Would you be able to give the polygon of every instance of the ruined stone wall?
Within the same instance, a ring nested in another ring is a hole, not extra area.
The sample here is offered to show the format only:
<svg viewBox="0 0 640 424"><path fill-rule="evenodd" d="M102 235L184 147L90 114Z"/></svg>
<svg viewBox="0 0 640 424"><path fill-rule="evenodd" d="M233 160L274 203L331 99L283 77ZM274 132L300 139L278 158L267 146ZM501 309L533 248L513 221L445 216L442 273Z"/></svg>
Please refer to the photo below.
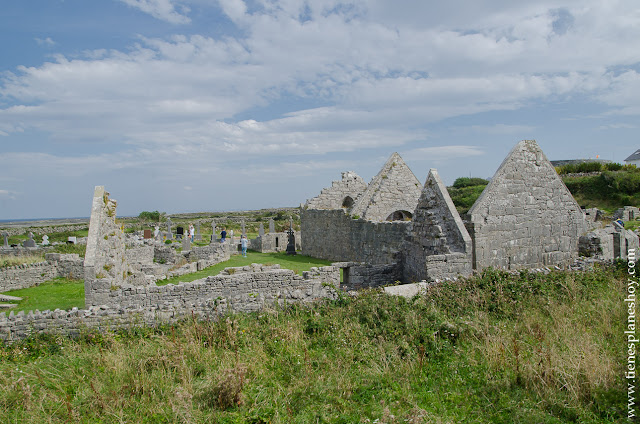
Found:
<svg viewBox="0 0 640 424"><path fill-rule="evenodd" d="M339 287L339 269L334 267L313 268L307 274L307 278L299 276L292 271L258 265L253 267L236 268L234 272L190 283L176 285L140 287L130 286L111 290L99 296L106 301L100 305L81 310L75 308L70 311L35 311L5 314L0 312L0 339L5 341L16 340L37 332L59 333L72 335L86 329L116 329L126 327L146 325L153 326L162 323L170 323L193 316L205 319L214 319L227 312L252 312L274 304L295 303L306 303L325 298L336 298L336 291L324 283Z"/></svg>
<svg viewBox="0 0 640 424"><path fill-rule="evenodd" d="M640 243L637 235L631 231L612 226L608 226L604 228L595 230L579 238L579 252L581 256L591 257L602 260L627 259L629 249L636 249L637 253Z"/></svg>
<svg viewBox="0 0 640 424"><path fill-rule="evenodd" d="M24 264L0 269L0 292L11 290L15 290L35 286L52 279L58 276L57 270L54 264L45 261L31 264Z"/></svg>
<svg viewBox="0 0 640 424"><path fill-rule="evenodd" d="M85 297L85 305L90 306L96 304L94 294L105 287L119 286L125 283L140 285L148 284L147 280L142 273L131 268L126 260L125 245L125 236L120 226L115 222L117 202L109 197L103 186L96 186L94 192L84 265Z"/></svg>
<svg viewBox="0 0 640 424"><path fill-rule="evenodd" d="M342 177L340 181L333 181L330 188L324 188L318 196L307 201L305 207L312 209L339 209L343 207L348 209L352 207L355 201L366 189L367 185L362 178L352 171L342 172Z"/></svg>
<svg viewBox="0 0 640 424"><path fill-rule="evenodd" d="M396 283L402 279L402 268L400 263L384 264L375 265L362 263L350 262L338 262L331 265L341 267L343 271L343 280L340 286L346 290L356 290L380 287Z"/></svg>
<svg viewBox="0 0 640 424"><path fill-rule="evenodd" d="M125 260L130 264L134 263L148 265L153 263L154 261L155 250L153 245L144 245L140 246L127 247L125 250Z"/></svg>
<svg viewBox="0 0 640 424"><path fill-rule="evenodd" d="M46 261L32 264L26 264L0 269L0 292L25 288L36 286L54 278L61 277L76 279L83 279L83 260L76 254L65 254L49 253L45 255Z"/></svg>
<svg viewBox="0 0 640 424"><path fill-rule="evenodd" d="M350 212L352 216L378 222L387 220L390 215L397 211L404 211L412 214L416 206L421 193L422 185L398 153L393 153L381 170L371 181L364 192L359 196Z"/></svg>
<svg viewBox="0 0 640 424"><path fill-rule="evenodd" d="M398 256L401 251L410 226L410 222L372 222L362 219L354 219L341 210L330 210L302 209L301 214L302 253L309 256L336 261L345 261L364 262L372 264L388 264L398 262Z"/></svg>
<svg viewBox="0 0 640 424"><path fill-rule="evenodd" d="M469 212L471 234L474 244L474 269L480 269L491 266L511 269L528 268L568 263L578 256L578 239L585 231L584 214L535 141L527 140L521 142L512 150Z"/></svg>
<svg viewBox="0 0 640 424"><path fill-rule="evenodd" d="M450 197L446 188L435 169L431 169L429 173L413 216L410 235L407 239L403 261L404 280L410 282L426 280L430 281L462 275L469 275L472 271L472 241Z"/></svg>

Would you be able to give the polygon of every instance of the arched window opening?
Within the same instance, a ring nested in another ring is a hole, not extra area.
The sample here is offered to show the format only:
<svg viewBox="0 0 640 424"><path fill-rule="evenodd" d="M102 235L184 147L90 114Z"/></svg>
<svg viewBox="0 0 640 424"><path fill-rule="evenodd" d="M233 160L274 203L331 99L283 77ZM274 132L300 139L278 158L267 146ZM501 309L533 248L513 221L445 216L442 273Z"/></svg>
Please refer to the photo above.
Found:
<svg viewBox="0 0 640 424"><path fill-rule="evenodd" d="M412 218L412 213L409 212L404 210L399 210L390 214L386 219L386 221L410 221Z"/></svg>
<svg viewBox="0 0 640 424"><path fill-rule="evenodd" d="M342 208L350 209L353 206L354 202L353 198L350 196L346 196L343 201L342 206Z"/></svg>

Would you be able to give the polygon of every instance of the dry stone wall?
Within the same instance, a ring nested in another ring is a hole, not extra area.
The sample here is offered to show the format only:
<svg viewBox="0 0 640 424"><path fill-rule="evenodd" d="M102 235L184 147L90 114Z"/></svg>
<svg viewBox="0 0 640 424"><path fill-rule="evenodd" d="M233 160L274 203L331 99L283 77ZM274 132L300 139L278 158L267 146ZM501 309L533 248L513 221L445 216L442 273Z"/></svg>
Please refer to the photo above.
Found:
<svg viewBox="0 0 640 424"><path fill-rule="evenodd" d="M410 227L410 222L373 222L362 219L354 219L341 210L330 210L302 209L301 214L302 253L309 256L336 261L343 261L364 262L372 264L389 264L398 262L402 248Z"/></svg>
<svg viewBox="0 0 640 424"><path fill-rule="evenodd" d="M1 269L0 270L0 292L25 288L36 286L54 278L61 277L76 279L83 279L83 259L76 254L67 254L49 253L45 255L46 261L32 264L27 264Z"/></svg>
<svg viewBox="0 0 640 424"><path fill-rule="evenodd" d="M385 221L392 214L397 211L403 211L412 214L420 196L422 187L419 181L397 152L393 153L380 171L371 181L364 192L359 196L350 212L352 216L376 222ZM410 218L406 213L403 217Z"/></svg>
<svg viewBox="0 0 640 424"><path fill-rule="evenodd" d="M99 296L105 303L83 310L73 309L69 311L35 311L5 314L0 312L0 339L6 341L16 340L40 332L74 335L86 329L111 330L127 327L144 325L153 326L162 323L170 323L195 316L202 319L214 319L227 312L253 312L275 304L312 302L324 298L334 299L339 285L339 269L335 267L313 268L301 277L290 270L255 265L247 267L237 268L222 275L194 282L177 285L139 287L129 286L107 291Z"/></svg>
<svg viewBox="0 0 640 424"><path fill-rule="evenodd" d="M474 242L474 269L480 269L491 266L510 269L527 268L570 263L578 254L578 237L585 232L584 214L535 141L526 140L521 142L511 151L479 198L469 212L471 236Z"/></svg>

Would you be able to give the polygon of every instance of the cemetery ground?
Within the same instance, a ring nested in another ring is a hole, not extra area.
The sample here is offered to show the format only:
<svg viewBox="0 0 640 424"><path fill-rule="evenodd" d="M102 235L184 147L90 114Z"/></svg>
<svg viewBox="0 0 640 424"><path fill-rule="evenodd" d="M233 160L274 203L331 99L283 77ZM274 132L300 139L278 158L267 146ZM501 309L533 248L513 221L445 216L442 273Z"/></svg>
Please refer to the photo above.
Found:
<svg viewBox="0 0 640 424"><path fill-rule="evenodd" d="M249 314L227 315L216 321L195 321L190 318L177 325L102 333L86 331L76 338L42 334L0 348L0 422L125 422L158 423L206 422L229 423L452 423L463 422L486 423L619 423L626 421L626 387L623 377L626 312L625 302L626 263L586 272L510 273L489 269L471 278L443 283L412 299L390 296L374 289L307 306L291 305Z"/></svg>
<svg viewBox="0 0 640 424"><path fill-rule="evenodd" d="M84 282L80 280L72 280L64 278L57 278L34 287L4 292L3 294L20 297L21 301L13 302L18 305L10 310L15 312L37 310L41 311L58 309L67 310L76 307L80 309L84 308L85 295L84 290ZM240 255L234 255L228 260L194 273L158 281L157 285L174 284L193 281L212 275L216 275L226 267L239 267L256 263L268 265L278 264L283 268L290 269L301 275L302 271L306 271L313 267L330 265L331 261L323 260L301 255L289 256L285 252L275 253L262 253L249 250L246 258Z"/></svg>

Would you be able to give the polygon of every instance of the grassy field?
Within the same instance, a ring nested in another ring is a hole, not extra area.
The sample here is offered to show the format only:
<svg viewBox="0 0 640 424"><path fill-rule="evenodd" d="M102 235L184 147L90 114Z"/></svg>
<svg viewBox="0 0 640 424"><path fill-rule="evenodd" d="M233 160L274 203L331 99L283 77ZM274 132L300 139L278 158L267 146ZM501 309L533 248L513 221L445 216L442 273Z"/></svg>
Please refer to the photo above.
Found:
<svg viewBox="0 0 640 424"><path fill-rule="evenodd" d="M43 422L218 423L623 423L626 415L626 388L623 384L625 306L623 300L625 272L608 269L588 273L510 274L488 270L477 277L456 282L446 282L422 296L407 300L368 290L357 296L305 307L295 306L249 314L227 316L217 322L197 322L190 320L175 326L116 333L86 333L74 340L56 336L43 336L0 347L0 422L39 423Z"/></svg>

